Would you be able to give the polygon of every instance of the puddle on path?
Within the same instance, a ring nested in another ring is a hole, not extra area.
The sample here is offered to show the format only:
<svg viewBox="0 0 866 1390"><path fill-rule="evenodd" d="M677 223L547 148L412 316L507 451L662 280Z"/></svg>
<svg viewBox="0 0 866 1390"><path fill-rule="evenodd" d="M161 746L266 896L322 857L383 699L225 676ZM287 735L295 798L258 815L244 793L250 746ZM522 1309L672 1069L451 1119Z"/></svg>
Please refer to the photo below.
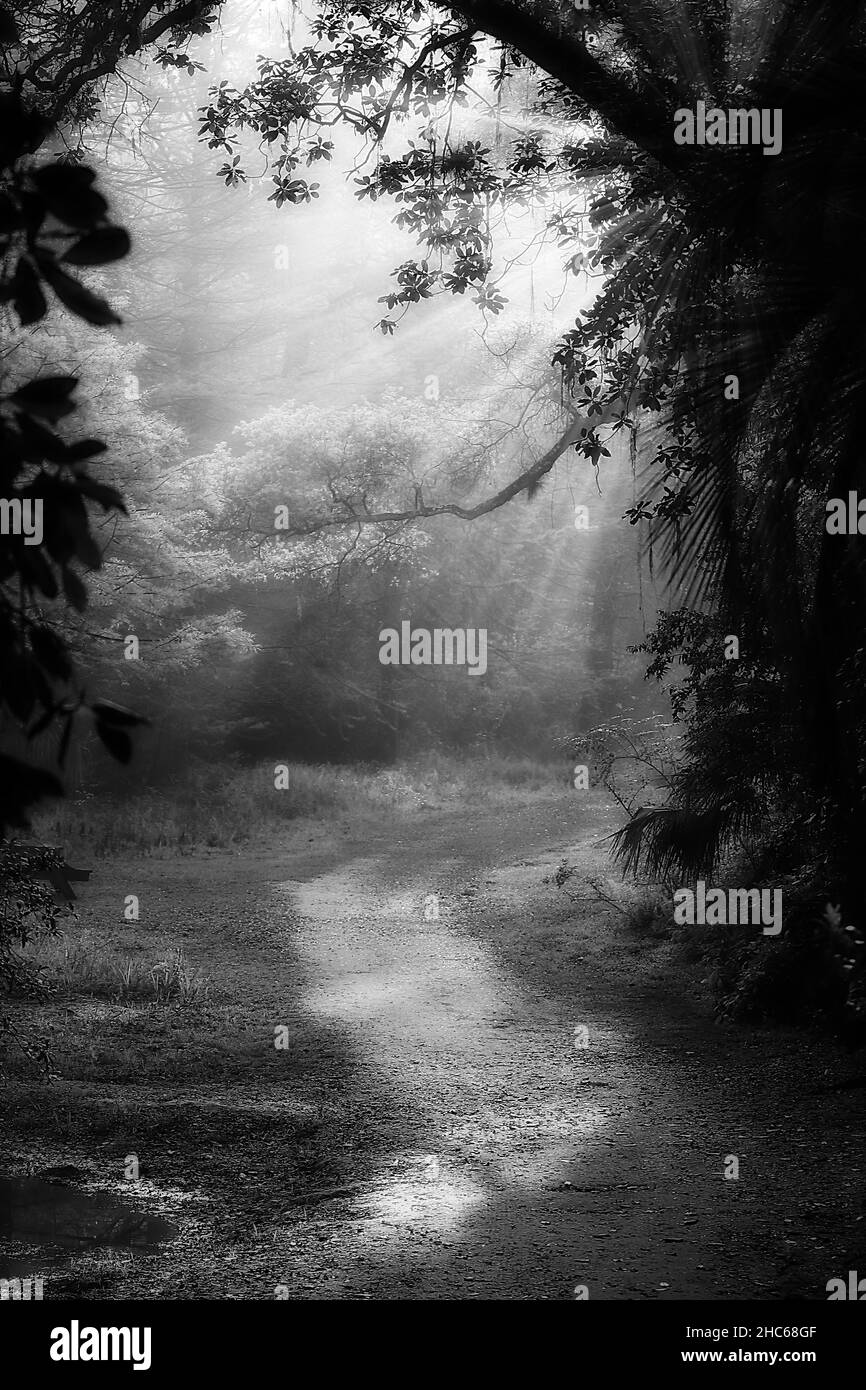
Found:
<svg viewBox="0 0 866 1390"><path fill-rule="evenodd" d="M34 1178L12 1179L0 1177L0 1278L12 1278L33 1272L49 1263L56 1266L78 1253L109 1247L144 1252L175 1237L179 1229L163 1218L146 1213L110 1195L85 1193L66 1184ZM11 1241L18 1248L13 1255L1 1247ZM38 1246L42 1260L32 1252ZM28 1246L26 1253L19 1249Z"/></svg>

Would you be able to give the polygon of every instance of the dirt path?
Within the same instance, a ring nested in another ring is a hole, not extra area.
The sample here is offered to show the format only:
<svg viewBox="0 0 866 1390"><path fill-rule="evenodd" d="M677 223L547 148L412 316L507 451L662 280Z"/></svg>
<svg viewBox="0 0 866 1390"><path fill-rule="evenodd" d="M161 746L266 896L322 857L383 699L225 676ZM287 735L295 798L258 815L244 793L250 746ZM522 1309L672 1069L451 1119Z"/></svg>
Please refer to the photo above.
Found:
<svg viewBox="0 0 866 1390"><path fill-rule="evenodd" d="M611 875L600 838L615 823L609 812L560 798L521 809L437 817L353 842L350 834L275 852L125 865L100 875L82 922L92 929L118 917L117 893L142 893L141 937L185 945L216 983L216 1003L183 1014L78 1004L64 1014L68 1072L51 1093L55 1116L68 1114L65 1139L49 1127L11 1130L4 1147L6 1170L38 1172L38 1162L79 1167L83 1187L122 1190L117 1171L130 1149L142 1156L143 1180L125 1192L177 1222L182 1235L160 1253L100 1264L89 1287L81 1260L71 1265L69 1290L111 1297L192 1297L338 1299L573 1299L583 1289L589 1298L825 1298L826 1280L865 1266L863 1187L856 1170L864 1150L863 1089L837 1089L864 1069L804 1035L721 1027L711 1019L707 990L671 959L670 943L645 940L589 889L588 877ZM580 866L576 904L547 881L562 857ZM274 1028L290 1025L289 1049L274 1050ZM724 1178L732 1156L740 1177Z"/></svg>
<svg viewBox="0 0 866 1390"><path fill-rule="evenodd" d="M599 843L603 818L580 840L538 817L528 837L526 819L448 827L374 857L361 858L291 889L300 918L299 945L311 981L300 1002L321 1026L340 1031L363 1061L358 1077L373 1110L384 1093L401 1119L404 1147L357 1191L314 1219L328 1236L318 1296L486 1298L660 1297L823 1296L824 1284L846 1260L862 1214L855 1191L833 1188L834 1163L844 1157L831 1129L851 1117L851 1098L824 1101L821 1133L801 1088L805 1076L819 1086L823 1059L793 1060L805 1039L719 1030L702 1010L672 996L602 910L567 911L544 880L565 852L589 874L610 872ZM311 1250L305 1241L288 1271L304 1282ZM843 1141L862 1152L863 1124L855 1103L855 1132ZM431 893L439 898L439 920L425 920L423 905ZM740 1161L739 1180L723 1177L729 1154Z"/></svg>

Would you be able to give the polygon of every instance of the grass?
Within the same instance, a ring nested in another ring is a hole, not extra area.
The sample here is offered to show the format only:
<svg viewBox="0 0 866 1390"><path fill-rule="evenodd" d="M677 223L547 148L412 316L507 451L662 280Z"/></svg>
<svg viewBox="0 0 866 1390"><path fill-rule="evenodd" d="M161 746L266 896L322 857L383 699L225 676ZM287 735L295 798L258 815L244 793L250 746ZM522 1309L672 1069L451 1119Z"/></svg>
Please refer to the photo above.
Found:
<svg viewBox="0 0 866 1390"><path fill-rule="evenodd" d="M28 949L28 957L40 966L48 983L55 989L67 994L83 995L123 1003L132 1001L188 1004L206 1001L210 992L210 983L201 972L190 965L182 947L171 950L152 963L138 956L120 956L111 945L97 940L92 932L86 931L76 937L69 935L36 937Z"/></svg>
<svg viewBox="0 0 866 1390"><path fill-rule="evenodd" d="M149 854L186 854L208 849L228 849L260 839L296 821L328 819L355 825L393 823L458 806L509 804L547 795L566 780L563 765L496 753L467 756L428 753L391 768L270 763L241 768L197 766L161 789L136 787L130 771L130 794L118 799L90 793L63 801L34 818L35 837L63 845L67 853L109 856L127 851ZM275 767L288 767L288 788L276 789Z"/></svg>

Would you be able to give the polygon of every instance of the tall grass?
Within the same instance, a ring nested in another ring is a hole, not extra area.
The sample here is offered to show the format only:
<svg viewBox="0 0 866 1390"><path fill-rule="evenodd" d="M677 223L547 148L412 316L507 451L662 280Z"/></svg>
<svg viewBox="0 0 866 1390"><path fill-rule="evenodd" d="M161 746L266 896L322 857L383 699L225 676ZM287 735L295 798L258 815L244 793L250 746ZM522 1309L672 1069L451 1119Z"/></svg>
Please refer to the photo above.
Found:
<svg viewBox="0 0 866 1390"><path fill-rule="evenodd" d="M210 992L210 983L187 959L182 948L175 948L153 963L136 956L121 957L112 947L98 941L91 932L85 931L75 938L69 936L42 938L30 946L30 956L44 971L49 981L64 993L81 994L122 1003L134 1001L193 1003L206 1001Z"/></svg>
<svg viewBox="0 0 866 1390"><path fill-rule="evenodd" d="M167 787L136 789L130 772L130 794L120 799L91 794L65 799L33 819L37 838L95 855L110 855L124 851L186 853L205 848L230 848L307 818L358 824L396 822L455 806L507 803L550 794L565 783L563 766L503 754L475 755L466 758L428 753L389 769L289 763L289 787L276 790L274 762L243 768L200 766L188 770Z"/></svg>

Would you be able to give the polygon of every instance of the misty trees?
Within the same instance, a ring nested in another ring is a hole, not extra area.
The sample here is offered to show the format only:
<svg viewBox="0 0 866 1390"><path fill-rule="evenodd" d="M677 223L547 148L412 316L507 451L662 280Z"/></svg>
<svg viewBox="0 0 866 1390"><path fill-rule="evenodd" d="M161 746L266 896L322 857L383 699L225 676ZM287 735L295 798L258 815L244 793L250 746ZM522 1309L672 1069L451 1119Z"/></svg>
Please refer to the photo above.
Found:
<svg viewBox="0 0 866 1390"><path fill-rule="evenodd" d="M572 602L575 588L591 594L616 547L601 557L614 527L610 500L592 496L593 530L574 528L574 501L560 480L542 506L498 513L469 528L454 519L320 527L320 517L334 498L361 505L368 494L395 508L401 491L448 486L457 497L506 479L521 451L512 434L494 424L499 401L494 389L489 401L425 401L397 394L352 407L288 405L239 426L231 443L198 461L205 491L214 501L211 542L230 556L224 599L241 612L258 649L237 673L220 718L231 749L266 757L276 747L293 756L388 759L432 746L467 747L483 744L548 755L555 737L566 735L576 702L599 689L599 658L616 631L622 648L639 634L636 610L601 612ZM482 687L458 672L439 672L436 681L417 668L388 669L379 662L378 632L407 618L431 628L476 626L486 629L493 657ZM620 656L620 670L636 666ZM544 432L540 421L531 441Z"/></svg>
<svg viewBox="0 0 866 1390"><path fill-rule="evenodd" d="M88 704L96 715L96 731L111 753L126 760L130 750L128 730L138 717L72 689L74 648L63 613L50 608L61 591L74 613L84 613L88 592L73 562L95 572L103 564L105 543L94 531L90 503L117 517L125 511L120 492L88 471L106 446L100 439L71 440L63 420L75 410L76 374L58 366L57 336L28 332L59 304L70 315L98 328L121 323L92 269L123 258L130 248L127 231L109 221L107 200L96 190L94 173L81 162L81 135L99 111L99 84L136 54L161 41L156 60L166 66L196 67L181 51L192 35L208 33L217 7L194 0L110 7L50 0L46 3L10 3L0 11L2 130L0 141L0 247L6 342L2 389L5 494L11 506L33 498L45 512L45 533L34 547L21 534L2 536L1 595L2 716L7 747L61 726L58 756L62 764L77 711ZM0 825L22 825L28 805L61 787L53 774L6 754Z"/></svg>
<svg viewBox="0 0 866 1390"><path fill-rule="evenodd" d="M457 516L478 515L535 488L567 450L598 465L614 432L643 433L639 492L628 516L646 527L651 548L695 613L709 608L750 657L737 676L745 757L718 736L723 724L703 721L702 748L718 752L681 785L682 868L691 863L693 818L713 827L702 852L709 866L747 818L758 829L791 795L785 761L798 748L797 820L808 821L816 881L834 884L848 911L862 920L866 906L858 865L865 824L862 596L865 569L855 540L829 536L822 526L823 501L866 485L859 438L866 391L863 363L863 277L857 240L863 212L863 144L858 115L866 48L863 4L685 3L674 8L641 0L600 0L587 13L565 0L461 0L451 4L320 4L311 11L309 30L285 58L264 58L248 87L215 87L203 112L203 137L240 172L250 138L268 155L281 216L312 193L321 143L336 124L346 125L377 152L354 176L358 199L394 199L398 223L416 237L420 250L396 269L379 327L389 336L412 306L436 294L471 295L487 319L502 301L496 225L530 199L545 202L550 236L606 273L602 292L564 335L554 358L564 386L564 425L554 446L473 508L450 507ZM784 112L784 147L771 159L757 146L686 145L675 142L675 112L706 98L721 106ZM633 827L629 846L652 859L671 853L670 819L649 816ZM775 702L774 735L755 751L748 712L769 667ZM526 78L524 110L479 141L471 123L502 115L502 94ZM400 515L425 517L450 506L425 492L404 498ZM725 716L723 698L708 686L705 715ZM395 513L368 505L353 512L361 524ZM341 501L324 522L351 520L353 511ZM744 774L719 777L726 757Z"/></svg>
<svg viewBox="0 0 866 1390"><path fill-rule="evenodd" d="M119 323L97 269L122 259L130 249L127 232L113 222L93 171L75 157L75 129L95 111L94 83L114 70L120 59L164 35L177 43L203 22L210 5L160 3L121 7L48 1L37 5L14 3L0 7L0 299L4 344L0 389L0 486L4 502L0 569L0 834L26 825L33 804L62 790L56 775L33 760L33 741L54 736L54 765L62 768L78 713L87 709L99 739L112 756L124 762L130 757L130 730L143 721L137 714L93 694L76 668L63 605L79 616L87 609L88 589L80 571L98 571L104 559L94 515L116 518L126 513L123 498L96 461L107 451L103 439L82 436L75 420L78 375L53 364L51 334L44 335L40 355L38 326L60 314L99 328ZM38 988L36 973L24 965L17 951L36 930L54 931L57 912L49 890L32 882L32 871L58 862L52 851L29 852L1 840L0 853L0 984L6 989ZM38 513L39 525L28 536L17 520L26 508ZM0 1043L10 1034L9 1019L0 1018Z"/></svg>
<svg viewBox="0 0 866 1390"><path fill-rule="evenodd" d="M682 584L680 600L696 613L711 607L722 634L735 633L745 654L738 678L745 730L755 670L766 663L778 688L777 735L741 785L712 769L682 788L682 825L691 813L732 825L760 782L755 824L791 793L783 765L792 746L801 749L802 818L816 808L830 856L822 870L860 907L856 868L865 813L859 750L863 728L859 602L862 571L854 538L829 536L819 525L824 500L856 488L860 279L854 235L859 224L860 146L854 115L862 56L861 6L800 8L784 2L663 6L604 0L585 12L568 3L352 4L313 5L282 57L265 56L246 88L219 80L202 112L203 137L216 150L221 182L243 184L250 138L269 159L275 220L322 203L322 174L339 152L338 128L352 130L371 157L350 173L359 206L392 200L400 227L419 247L401 260L372 315L388 344L406 330L405 316L436 295L474 299L486 328L495 324L507 291L501 239L528 207L546 209L547 233L574 270L586 265L604 275L603 288L549 354L562 391L559 412L511 466L458 488L445 470L412 480L393 469L334 492L292 519L292 534L304 538L448 517L477 520L523 494L532 497L565 458L582 471L612 469L613 442L637 442L637 489L628 516L648 533L652 556ZM122 57L145 36L166 44L159 61L184 72L183 34L208 25L217 7L153 5L134 32L87 5L70 14L73 59L61 60L56 41L66 12L57 0L24 67L41 103L75 102L94 85L77 77ZM784 148L770 159L761 148L678 145L675 112L708 97L722 105L784 111ZM660 821L648 818L636 829L650 857ZM614 593L599 577L598 622ZM181 278L187 266L169 247L167 260ZM722 831L706 845L709 857L725 848ZM194 338L201 294L186 326Z"/></svg>
<svg viewBox="0 0 866 1390"><path fill-rule="evenodd" d="M220 0L130 0L122 6L108 6L96 0L7 0L3 9L8 18L2 37L5 81L18 93L23 104L43 116L46 130L61 129L64 139L74 147L79 131L97 117L100 107L100 84L121 70L127 60L153 47L158 60L166 65L195 69L183 50L193 35L207 34L216 22Z"/></svg>

